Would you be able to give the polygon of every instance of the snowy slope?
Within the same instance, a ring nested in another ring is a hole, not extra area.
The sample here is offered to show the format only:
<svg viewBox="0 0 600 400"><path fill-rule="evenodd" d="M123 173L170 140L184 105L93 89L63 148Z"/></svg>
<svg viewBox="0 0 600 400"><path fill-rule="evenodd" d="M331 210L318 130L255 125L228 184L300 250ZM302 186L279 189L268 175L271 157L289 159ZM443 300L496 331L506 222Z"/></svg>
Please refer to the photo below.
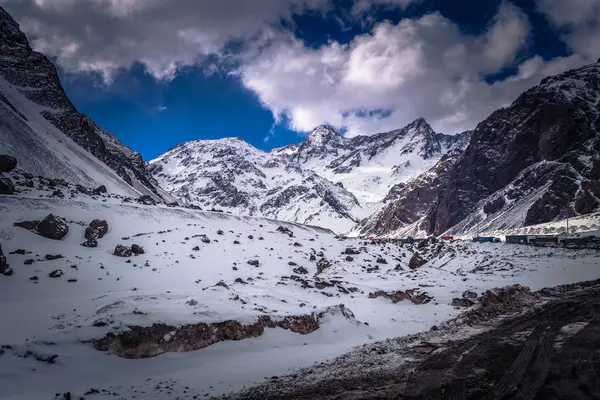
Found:
<svg viewBox="0 0 600 400"><path fill-rule="evenodd" d="M148 167L161 186L180 199L196 203L205 208L216 208L239 215L259 216L322 226L341 232L347 231L360 219L367 215L368 210L362 208L354 196L342 187L334 184L311 171L304 169L284 158L275 156L257 149L237 137L215 140L201 140L180 144L168 152L149 162Z"/></svg>
<svg viewBox="0 0 600 400"><path fill-rule="evenodd" d="M78 112L68 98L61 85L55 67L43 54L33 51L18 25L4 9L0 8L0 153L16 157L20 168L31 174L66 180L91 186L105 185L111 192L134 196L145 194L167 202L175 200L160 188L146 169L140 155L100 128L86 116Z"/></svg>
<svg viewBox="0 0 600 400"><path fill-rule="evenodd" d="M383 201L396 196L400 186L432 167L457 141L466 142L467 134L452 136L436 134L422 118L402 129L381 134L351 138L343 137L329 127L317 127L302 144L291 145L266 153L237 138L214 140L201 140L182 144L148 163L149 170L163 187L179 199L195 202L209 208L215 207L239 215L255 215L323 226L339 232L347 232L359 221L369 216L382 205Z"/></svg>
<svg viewBox="0 0 600 400"><path fill-rule="evenodd" d="M440 158L461 137L435 133L425 120L420 118L403 128L394 131L368 136L362 136L347 138L340 135L331 128L323 126L316 128L303 143L272 150L273 154L284 155L291 158L301 166L314 171L318 174L336 183L340 183L357 197L361 204L366 205L382 201L394 186L415 178L435 165Z"/></svg>
<svg viewBox="0 0 600 400"><path fill-rule="evenodd" d="M339 240L328 230L269 220L159 206L117 204L83 197L70 200L4 196L0 202L0 244L14 275L0 277L0 383L3 399L49 398L68 391L76 398L97 388L84 398L193 398L218 394L342 354L354 346L396 336L423 331L461 312L448 304L466 290L480 291L517 282L535 288L599 278L600 254L586 250L550 249L505 244L433 243L416 246L387 243L368 243L357 239ZM319 328L310 334L298 334L279 328L266 328L262 335L238 341L224 341L187 353L167 353L144 360L130 360L96 350L90 340L100 339L110 332L127 332L130 326L149 327L155 323L182 325L236 320L247 324L267 315L276 318L324 312ZM41 218L50 213L66 218L70 231L61 241L49 240L12 224L16 222ZM380 290L392 291L414 289L433 298L429 303L417 305L405 299L395 304L383 298L369 298L368 294ZM86 224L94 218L106 219L109 229L96 248L81 247ZM122 259L111 254L116 245L142 244L146 254ZM410 270L407 265L416 251L429 262L417 270ZM332 264L318 274L317 265L323 257ZM65 275L52 279L48 275L59 268ZM282 225L292 231L293 237L276 230ZM55 260L45 260L46 254L64 256ZM359 254L344 254L349 246ZM300 267L306 268L306 274L293 271ZM22 248L26 254L13 253ZM258 266L247 264L256 259Z"/></svg>

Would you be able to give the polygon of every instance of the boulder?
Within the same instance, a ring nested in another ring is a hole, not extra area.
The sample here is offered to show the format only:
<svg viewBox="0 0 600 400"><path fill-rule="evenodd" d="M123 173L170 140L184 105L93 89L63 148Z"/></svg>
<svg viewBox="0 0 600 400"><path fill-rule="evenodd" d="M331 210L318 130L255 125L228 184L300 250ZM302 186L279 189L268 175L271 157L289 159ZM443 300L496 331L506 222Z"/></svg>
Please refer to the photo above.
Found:
<svg viewBox="0 0 600 400"><path fill-rule="evenodd" d="M2 248L0 245L0 274L4 275L5 276L9 276L13 274L13 270L9 266L3 253Z"/></svg>
<svg viewBox="0 0 600 400"><path fill-rule="evenodd" d="M454 298L451 303L452 306L457 307L470 307L474 305L475 303L471 300L467 298Z"/></svg>
<svg viewBox="0 0 600 400"><path fill-rule="evenodd" d="M475 299L478 297L477 293L476 293L472 291L467 290L462 294L462 298L467 299Z"/></svg>
<svg viewBox="0 0 600 400"><path fill-rule="evenodd" d="M376 261L377 263L382 264L386 264L388 263L386 259L381 257L378 257Z"/></svg>
<svg viewBox="0 0 600 400"><path fill-rule="evenodd" d="M300 266L301 267L294 268L293 271L294 273L299 274L308 274L308 270L304 267Z"/></svg>
<svg viewBox="0 0 600 400"><path fill-rule="evenodd" d="M141 204L148 205L155 205L158 203L149 195L143 195L136 199L137 202Z"/></svg>
<svg viewBox="0 0 600 400"><path fill-rule="evenodd" d="M69 229L65 219L54 215L50 214L39 222L35 228L35 232L41 236L49 239L56 240L61 240L68 233Z"/></svg>
<svg viewBox="0 0 600 400"><path fill-rule="evenodd" d="M420 267L427 263L427 262L428 261L421 257L419 253L415 252L411 258L409 262L409 268L411 269L415 269Z"/></svg>
<svg viewBox="0 0 600 400"><path fill-rule="evenodd" d="M51 278L58 278L62 276L64 274L62 270L60 269L58 269L51 272L50 272L48 276Z"/></svg>
<svg viewBox="0 0 600 400"><path fill-rule="evenodd" d="M95 188L92 192L92 194L97 195L104 194L102 193L107 193L107 188L103 185L98 186L100 187Z"/></svg>
<svg viewBox="0 0 600 400"><path fill-rule="evenodd" d="M16 168L17 164L17 159L14 157L7 155L0 155L0 172L9 172Z"/></svg>
<svg viewBox="0 0 600 400"><path fill-rule="evenodd" d="M118 244L115 248L113 255L120 257L131 257L133 253L131 248L127 246L125 246Z"/></svg>
<svg viewBox="0 0 600 400"><path fill-rule="evenodd" d="M252 266L258 267L260 263L259 262L258 260L250 260L246 262L248 263L247 264L251 265Z"/></svg>
<svg viewBox="0 0 600 400"><path fill-rule="evenodd" d="M351 255L356 255L360 254L360 251L352 247L347 247L342 254Z"/></svg>
<svg viewBox="0 0 600 400"><path fill-rule="evenodd" d="M327 259L323 258L321 258L317 263L317 274L319 274L323 272L323 271L331 266L331 264Z"/></svg>
<svg viewBox="0 0 600 400"><path fill-rule="evenodd" d="M283 234L287 234L289 237L293 237L294 235L292 231L288 228L283 226L279 226L277 229L277 231L283 233Z"/></svg>
<svg viewBox="0 0 600 400"><path fill-rule="evenodd" d="M96 239L90 238L85 241L86 242L81 243L81 246L91 248L95 248L98 246L98 242Z"/></svg>
<svg viewBox="0 0 600 400"><path fill-rule="evenodd" d="M0 175L0 195L10 195L14 194L15 190L15 187L12 181L7 177Z"/></svg>
<svg viewBox="0 0 600 400"><path fill-rule="evenodd" d="M143 247L137 244L132 244L131 248L131 252L135 255L138 255L145 254L145 251Z"/></svg>
<svg viewBox="0 0 600 400"><path fill-rule="evenodd" d="M93 219L95 220L91 221L85 231L84 237L88 240L91 239L100 239L105 236L108 231L108 225L107 221L98 219Z"/></svg>

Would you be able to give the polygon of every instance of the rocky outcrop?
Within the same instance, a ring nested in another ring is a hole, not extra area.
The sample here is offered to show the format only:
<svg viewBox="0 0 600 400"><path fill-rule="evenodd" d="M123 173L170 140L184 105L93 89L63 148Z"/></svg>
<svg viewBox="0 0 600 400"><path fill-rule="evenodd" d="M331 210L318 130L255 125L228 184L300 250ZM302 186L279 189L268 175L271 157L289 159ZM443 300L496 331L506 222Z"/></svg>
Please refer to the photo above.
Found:
<svg viewBox="0 0 600 400"><path fill-rule="evenodd" d="M186 352L201 349L221 341L232 340L237 341L261 336L266 328L279 328L303 335L316 331L320 326L320 321L326 316L333 313L340 313L349 320L354 321L354 316L350 310L346 309L343 305L338 305L321 312L315 312L309 315L289 316L279 319L266 315L259 317L256 322L247 324L232 320L208 324L203 323L181 326L175 326L163 324L155 324L149 327L133 326L127 331L118 334L110 333L103 338L95 342L95 348L102 351L108 351L119 356L132 359L153 357L168 352Z"/></svg>
<svg viewBox="0 0 600 400"><path fill-rule="evenodd" d="M120 257L131 257L133 254L132 250L130 247L118 244L115 248L113 252L113 255Z"/></svg>
<svg viewBox="0 0 600 400"><path fill-rule="evenodd" d="M13 274L13 270L10 267L3 252L1 245L0 246L0 274L6 276L10 276Z"/></svg>
<svg viewBox="0 0 600 400"><path fill-rule="evenodd" d="M69 231L69 228L65 219L61 217L50 214L40 221L26 221L14 223L14 226L20 227L31 231L46 238L54 240L60 240L66 236Z"/></svg>
<svg viewBox="0 0 600 400"><path fill-rule="evenodd" d="M16 168L17 166L17 159L14 157L7 155L0 155L0 172L9 172Z"/></svg>
<svg viewBox="0 0 600 400"><path fill-rule="evenodd" d="M379 290L368 294L368 298L373 299L381 297L391 300L394 303L404 300L408 300L415 304L425 304L430 302L433 298L424 292L419 292L415 290L398 291L392 292L387 292Z"/></svg>
<svg viewBox="0 0 600 400"><path fill-rule="evenodd" d="M12 17L0 6L0 51L2 58L0 65L0 75L31 101L44 109L40 114L72 140L117 173L130 186L144 186L159 199L161 195L157 183L147 171L140 154L136 153L98 126L86 116L78 111L69 99L61 85L56 68L49 59L40 53L33 51L26 37ZM8 104L27 122L25 117L9 102L0 102L0 104ZM4 97L1 92L0 97Z"/></svg>
<svg viewBox="0 0 600 400"><path fill-rule="evenodd" d="M411 258L409 262L409 268L412 269L416 269L426 264L428 262L417 252L415 252Z"/></svg>

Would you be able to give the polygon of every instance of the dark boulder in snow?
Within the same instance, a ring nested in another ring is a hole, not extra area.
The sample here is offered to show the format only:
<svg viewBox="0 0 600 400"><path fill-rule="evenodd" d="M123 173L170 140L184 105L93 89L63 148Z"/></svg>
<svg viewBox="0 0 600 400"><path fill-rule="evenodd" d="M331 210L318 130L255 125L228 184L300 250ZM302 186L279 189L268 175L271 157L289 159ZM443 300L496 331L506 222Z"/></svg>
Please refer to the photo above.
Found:
<svg viewBox="0 0 600 400"><path fill-rule="evenodd" d="M60 269L58 269L51 272L50 272L48 276L51 278L58 278L62 276L63 275L63 271Z"/></svg>
<svg viewBox="0 0 600 400"><path fill-rule="evenodd" d="M98 219L94 219L85 230L85 239L100 239L105 236L108 231L108 225L107 221Z"/></svg>
<svg viewBox="0 0 600 400"><path fill-rule="evenodd" d="M17 159L14 157L7 155L0 155L0 172L9 172L16 168L17 164Z"/></svg>
<svg viewBox="0 0 600 400"><path fill-rule="evenodd" d="M133 253L131 248L127 246L125 246L118 244L115 248L113 255L121 257L131 257Z"/></svg>
<svg viewBox="0 0 600 400"><path fill-rule="evenodd" d="M342 254L351 255L356 255L360 254L360 251L352 247L347 247Z"/></svg>
<svg viewBox="0 0 600 400"><path fill-rule="evenodd" d="M415 252L411 258L409 262L409 268L411 269L415 269L420 267L427 263L427 262L428 261L421 257L419 253Z"/></svg>
<svg viewBox="0 0 600 400"><path fill-rule="evenodd" d="M143 195L136 199L137 202L141 204L148 205L155 205L158 203L149 195Z"/></svg>
<svg viewBox="0 0 600 400"><path fill-rule="evenodd" d="M107 188L103 185L101 185L93 190L92 192L94 195L98 195L102 194L107 193Z"/></svg>
<svg viewBox="0 0 600 400"><path fill-rule="evenodd" d="M66 236L69 230L68 226L65 219L55 215L51 214L47 216L37 224L34 231L41 236L49 239L56 240L60 240Z"/></svg>
<svg viewBox="0 0 600 400"><path fill-rule="evenodd" d="M81 243L81 246L91 248L95 248L98 246L98 242L96 239L90 238L91 239L87 239L85 242Z"/></svg>
<svg viewBox="0 0 600 400"><path fill-rule="evenodd" d="M246 262L248 263L247 264L251 265L252 266L258 267L260 264L258 260L250 260Z"/></svg>
<svg viewBox="0 0 600 400"><path fill-rule="evenodd" d="M475 303L471 300L467 298L454 298L451 303L452 306L457 307L470 307L474 305Z"/></svg>
<svg viewBox="0 0 600 400"><path fill-rule="evenodd" d="M0 175L0 194L5 195L10 195L14 194L15 190L15 187L12 181L7 177Z"/></svg>
<svg viewBox="0 0 600 400"><path fill-rule="evenodd" d="M299 274L308 274L308 270L304 267L300 266L301 267L294 268L293 271L294 273Z"/></svg>
<svg viewBox="0 0 600 400"><path fill-rule="evenodd" d="M323 272L323 271L331 266L331 264L327 259L323 258L317 262L317 274L319 274Z"/></svg>
<svg viewBox="0 0 600 400"><path fill-rule="evenodd" d="M289 237L293 237L294 235L292 231L288 228L283 226L279 226L277 229L277 231L283 233L283 234L287 234Z"/></svg>
<svg viewBox="0 0 600 400"><path fill-rule="evenodd" d="M462 298L467 299L475 299L478 297L477 293L473 292L474 291L470 291L466 290L462 295Z"/></svg>
<svg viewBox="0 0 600 400"><path fill-rule="evenodd" d="M53 255L49 254L48 254L44 257L46 261L51 261L63 258L64 257L60 254Z"/></svg>
<svg viewBox="0 0 600 400"><path fill-rule="evenodd" d="M382 264L388 264L387 260L386 259L382 257L378 257L376 261L377 263Z"/></svg>
<svg viewBox="0 0 600 400"><path fill-rule="evenodd" d="M9 276L13 274L13 270L9 266L3 253L2 248L0 245L0 274L4 275L5 276Z"/></svg>
<svg viewBox="0 0 600 400"><path fill-rule="evenodd" d="M132 244L131 248L131 252L135 255L138 255L145 254L145 251L143 247L137 244Z"/></svg>

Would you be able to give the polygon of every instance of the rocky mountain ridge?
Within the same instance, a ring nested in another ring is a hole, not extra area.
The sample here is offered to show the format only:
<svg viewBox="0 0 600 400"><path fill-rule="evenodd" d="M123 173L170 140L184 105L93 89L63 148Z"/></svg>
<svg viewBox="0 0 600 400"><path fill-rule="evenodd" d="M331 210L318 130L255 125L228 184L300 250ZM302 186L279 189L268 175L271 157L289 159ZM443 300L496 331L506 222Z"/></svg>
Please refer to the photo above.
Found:
<svg viewBox="0 0 600 400"><path fill-rule="evenodd" d="M584 67L546 78L537 86L523 93L511 106L498 110L477 126L467 147L451 164L443 160L430 172L438 175L431 179L424 179L414 190L408 191L361 225L362 234L403 235L409 232L438 235L445 233L458 234L469 232L514 228L547 222L566 217L590 213L600 208L600 63L593 63Z"/></svg>
<svg viewBox="0 0 600 400"><path fill-rule="evenodd" d="M0 121L2 128L0 145L19 160L19 165L33 174L54 178L80 179L84 183L96 180L102 175L107 179L105 171L93 176L85 176L85 166L97 162L89 159L91 155L116 173L121 187L124 183L141 194L148 194L159 200L173 200L170 196L159 188L157 183L147 171L141 156L99 127L72 104L61 85L56 68L46 56L33 50L18 23L0 6ZM53 136L57 139L50 145L48 136ZM77 145L90 154L85 154L72 144Z"/></svg>

